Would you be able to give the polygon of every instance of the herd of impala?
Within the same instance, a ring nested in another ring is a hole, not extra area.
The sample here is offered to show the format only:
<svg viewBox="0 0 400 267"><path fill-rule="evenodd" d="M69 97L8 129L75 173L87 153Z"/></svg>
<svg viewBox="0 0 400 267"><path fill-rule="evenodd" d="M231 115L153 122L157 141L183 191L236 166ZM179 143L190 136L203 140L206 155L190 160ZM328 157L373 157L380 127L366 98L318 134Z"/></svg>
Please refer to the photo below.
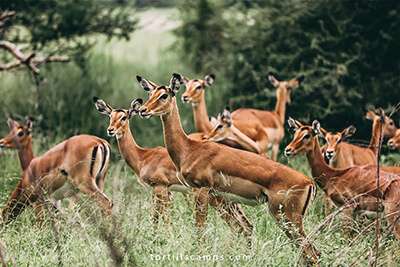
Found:
<svg viewBox="0 0 400 267"><path fill-rule="evenodd" d="M128 109L117 109L97 97L92 98L97 111L109 118L108 135L116 138L121 155L137 176L140 184L153 188L153 222L157 223L160 217L168 221L167 211L171 201L171 190L192 194L195 201L195 222L197 227L203 228L207 217L208 205L212 206L234 231L240 232L250 239L254 228L239 203L249 205L266 204L271 214L288 237L301 249L306 264L318 264L319 253L304 233L303 222L306 211L316 191L316 184L324 191L327 210L336 207L343 207L343 221L347 223L357 213L383 211L396 238L400 240L400 167L383 165L380 169L380 180L377 184L377 156L380 146L381 135L389 139L388 144L391 149L400 149L400 131L389 117L385 116L382 110L368 112L365 117L372 121L372 132L369 147L362 147L345 142L356 130L354 125L335 133L326 131L317 120L309 126L291 118L288 119L288 125L293 134L293 140L286 146L284 154L288 157L306 153L313 179L276 161L280 143L284 136L286 106L290 101L291 92L302 83L304 76L281 82L270 74L268 79L276 89L276 105L273 111L244 108L231 112L226 109L216 118L209 119L205 99L206 92L215 80L215 75L208 75L201 79L189 79L179 74L173 74L169 85L160 85L139 76L135 77L140 85L149 94L148 100L134 99ZM43 216L44 196L55 201L81 193L85 193L96 201L106 214L112 214L112 202L103 192L105 179L110 159L110 146L107 141L91 135L80 135L72 137L55 146L41 156L35 157L32 150L32 122L29 118L23 123L8 119L9 134L0 140L0 147L17 149L22 170L21 178L2 211L2 222L7 223L14 219L30 204L39 216ZM158 115L162 122L165 147L147 148L138 145L130 129L129 120L136 115L145 118ZM176 97L182 83L187 87L181 98L184 103L191 103L197 132L187 135L182 127ZM272 152L270 159L266 154L269 148ZM326 142L322 148L319 143L321 139Z"/></svg>

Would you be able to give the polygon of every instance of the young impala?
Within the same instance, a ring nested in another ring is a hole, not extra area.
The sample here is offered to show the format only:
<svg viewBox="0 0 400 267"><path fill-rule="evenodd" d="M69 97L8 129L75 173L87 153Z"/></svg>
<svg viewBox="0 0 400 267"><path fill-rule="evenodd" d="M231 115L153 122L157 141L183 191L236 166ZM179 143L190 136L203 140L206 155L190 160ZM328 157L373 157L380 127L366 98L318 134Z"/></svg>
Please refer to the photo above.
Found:
<svg viewBox="0 0 400 267"><path fill-rule="evenodd" d="M111 214L112 203L106 195L102 192L104 187L104 180L108 169L110 154L109 144L104 140L94 136L86 135L80 135L72 137L57 145L41 156L33 158L31 139L30 133L32 124L28 122L27 126L22 126L15 121L9 120L9 124L11 131L8 135L0 141L0 146L7 147L18 147L20 158L23 171L22 176L16 188L11 194L9 199L5 207L2 211L2 217L4 222L8 222L16 218L24 209L28 205L34 205L36 211L40 214L43 207L41 204L44 194L56 200L58 200L75 195L79 191L92 197L107 214Z"/></svg>
<svg viewBox="0 0 400 267"><path fill-rule="evenodd" d="M272 85L277 88L276 93L277 99L274 111L268 111L246 108L241 108L233 112L232 115L233 120L237 128L254 140L251 130L255 128L255 125L260 124L267 131L267 135L272 148L271 158L276 161L279 150L279 146L284 136L284 128L286 109L286 104L291 104L291 92L298 87L304 79L303 75L293 79L285 81L280 81L271 74L269 74L268 78ZM250 121L252 125L247 125L245 124Z"/></svg>
<svg viewBox="0 0 400 267"><path fill-rule="evenodd" d="M326 142L326 146L324 150L324 155L332 167L339 168L344 168L359 165L372 164L376 164L376 156L379 145L379 138L381 134L385 137L389 137L393 136L396 129L393 120L383 114L383 110L380 110L380 115L378 115L372 111L367 111L366 118L373 121L372 128L372 133L370 143L368 147L363 147L345 142L346 139L354 134L356 130L355 126L350 126L342 131L335 133L329 132L321 128L322 135ZM381 133L381 129L384 131Z"/></svg>
<svg viewBox="0 0 400 267"><path fill-rule="evenodd" d="M206 75L204 79L196 79L190 80L182 75L183 82L186 86L186 91L183 93L181 98L184 103L190 103L192 104L194 119L196 130L206 135L207 135L212 131L214 127L208 116L205 98L205 90L212 85L215 79L215 75L212 74ZM266 153L268 145L268 136L266 131L261 124L253 123L249 121L242 121L240 130L247 127L246 135L250 134L252 142L256 144L263 153ZM244 147L240 144L231 138L220 138L218 142L232 147L246 150L250 149L247 143ZM253 147L249 150L254 152Z"/></svg>
<svg viewBox="0 0 400 267"><path fill-rule="evenodd" d="M0 148L17 149L18 151L18 155L22 171L25 171L34 157L32 146L32 138L31 134L32 130L32 120L29 118L27 118L25 124L21 124L14 120L10 118L7 121L10 131L4 138L0 139Z"/></svg>
<svg viewBox="0 0 400 267"><path fill-rule="evenodd" d="M235 149L212 142L201 142L189 138L182 128L175 96L183 80L181 75L174 73L169 86L160 86L137 75L138 81L145 91L149 91L149 98L140 109L140 115L145 118L153 116L160 116L162 122L165 144L169 154L177 169L188 184L193 187L208 187L215 191L227 192L260 203L267 202L269 210L290 239L297 245L302 247L302 253L305 259L315 263L318 259L318 253L306 237L303 227L303 218L309 203L314 193L315 187L310 178L286 166L268 159L257 154Z"/></svg>
<svg viewBox="0 0 400 267"><path fill-rule="evenodd" d="M378 190L376 181L377 167L373 165L356 166L343 169L339 169L333 168L326 164L322 154L318 139L318 136L322 136L322 132L318 121L314 121L312 126L306 126L297 121L290 118L288 121L290 127L294 132L293 140L287 146L285 150L285 155L289 157L302 153L306 154L315 181L323 190L328 197L338 206L351 203L354 204L345 210L348 216L354 211L375 211L380 208L377 204L376 199L377 197L381 199L388 222L392 226L396 238L400 239L400 188L400 176L390 173L384 171L380 171L380 182Z"/></svg>
<svg viewBox="0 0 400 267"><path fill-rule="evenodd" d="M129 120L138 113L138 108L142 103L142 99L137 99L133 100L129 109L114 109L103 100L96 97L93 100L96 108L100 113L109 117L109 126L107 130L108 135L116 137L120 153L127 163L138 177L139 183L143 185L152 187L154 208L153 213L153 222L157 223L161 215L166 219L165 214L171 200L170 191L177 191L185 192L190 189L183 185L181 180L177 174L176 169L168 154L167 150L163 147L147 148L140 147L136 142L130 129ZM196 225L203 228L207 214L207 208L209 204L216 208L220 215L231 227L236 228L247 236L251 235L252 226L245 216L239 204L233 204L227 203L223 198L207 194L208 190L204 188L195 191L196 215Z"/></svg>
<svg viewBox="0 0 400 267"><path fill-rule="evenodd" d="M222 114L218 114L217 118L214 122L212 117L211 121L214 125L211 131L204 135L204 139L211 141L217 142L228 139L233 140L239 144L245 150L259 154L265 154L261 150L260 146L234 126L231 115L230 111L225 108Z"/></svg>

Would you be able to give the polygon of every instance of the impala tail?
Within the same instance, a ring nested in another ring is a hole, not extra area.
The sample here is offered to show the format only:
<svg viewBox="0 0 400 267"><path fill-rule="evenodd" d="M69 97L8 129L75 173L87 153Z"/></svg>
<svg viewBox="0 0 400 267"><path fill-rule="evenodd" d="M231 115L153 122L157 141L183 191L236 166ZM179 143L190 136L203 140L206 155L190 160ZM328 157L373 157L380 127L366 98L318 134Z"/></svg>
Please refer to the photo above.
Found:
<svg viewBox="0 0 400 267"><path fill-rule="evenodd" d="M105 172L107 171L110 157L110 148L108 144L106 143L101 143L93 148L91 156L90 169L90 176L95 178L96 184L102 191L103 187Z"/></svg>
<svg viewBox="0 0 400 267"><path fill-rule="evenodd" d="M305 215L305 211L306 212L309 205L314 198L315 198L316 194L316 187L313 183L312 185L310 185L307 195L307 196L304 207L302 213L303 217Z"/></svg>

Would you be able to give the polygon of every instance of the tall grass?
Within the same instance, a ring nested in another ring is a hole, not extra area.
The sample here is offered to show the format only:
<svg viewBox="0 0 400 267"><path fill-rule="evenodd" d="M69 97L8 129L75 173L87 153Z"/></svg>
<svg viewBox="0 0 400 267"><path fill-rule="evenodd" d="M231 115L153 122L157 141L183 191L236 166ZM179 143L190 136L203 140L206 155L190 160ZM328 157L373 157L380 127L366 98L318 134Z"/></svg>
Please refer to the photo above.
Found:
<svg viewBox="0 0 400 267"><path fill-rule="evenodd" d="M44 71L46 81L41 88L41 115L36 108L35 89L26 73L20 72L0 75L1 86L0 135L7 132L4 114L34 115L40 120L34 132L34 149L37 154L41 154L61 139L76 133L88 133L104 136L109 119L97 113L91 101L93 95L101 97L116 108L127 108L132 98L147 97L135 82L135 75L139 74L156 82L167 84L172 72L180 72L189 77L200 77L205 74L194 74L183 65L173 49L174 39L169 31L163 31L159 20L152 28L145 28L134 33L129 43L106 43L100 39L89 60L86 73L72 64L54 66ZM123 265L132 266L132 259L139 266L294 266L300 254L276 225L265 206L245 207L246 214L255 227L252 248L247 247L245 238L234 234L218 216L214 210L210 209L204 238L200 240L194 224L193 203L178 193L173 195L173 206L170 211L171 224L161 223L156 229L151 222L151 191L138 184L136 178L117 153L106 181L105 193L113 199L116 220L121 228L114 237L116 246L126 252ZM0 239L5 245L8 258L15 260L17 266L55 266L61 261L64 266L107 266L112 264L109 249L100 226L105 222L93 207L97 206L84 195L76 207L56 216L59 231L56 237L49 220L43 226L36 224L32 210L28 209L13 223L0 227ZM340 228L340 219L334 218L333 222L327 222L325 227L315 232L311 237L320 251L323 266L364 266L368 264L374 237L373 228L366 230L356 239L344 235ZM16 153L8 151L0 155L0 203L5 203L9 194L19 179L20 171ZM153 146L163 144L159 119L142 120L135 118L130 122L136 139L142 146ZM385 230L379 262L381 266L395 266L400 264L399 243ZM226 89L222 86L224 78L217 75L216 83L207 91L207 103L211 114L220 111L229 100L220 97ZM312 233L324 220L321 191L308 211L305 223L306 233ZM282 162L310 176L309 168L304 158L287 160L281 157ZM191 106L180 106L180 112L185 129L189 132L193 130ZM149 15L163 18L174 17L174 10L149 10L140 15L149 20ZM355 231L361 232L372 220L362 219L357 221ZM399 161L396 157L387 157L388 162Z"/></svg>

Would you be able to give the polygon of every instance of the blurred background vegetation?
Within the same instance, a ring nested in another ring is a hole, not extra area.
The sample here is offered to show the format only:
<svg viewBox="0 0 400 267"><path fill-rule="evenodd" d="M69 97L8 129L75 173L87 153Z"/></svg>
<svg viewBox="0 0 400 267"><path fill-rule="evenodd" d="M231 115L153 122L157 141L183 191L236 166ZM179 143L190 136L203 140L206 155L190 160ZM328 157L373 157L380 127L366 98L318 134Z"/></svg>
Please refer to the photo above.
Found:
<svg viewBox="0 0 400 267"><path fill-rule="evenodd" d="M383 107L388 111L399 102L400 68L400 1L328 1L267 0L263 1L229 0L168 1L158 0L107 0L102 1L88 0L18 0L0 2L0 10L16 10L16 16L8 22L6 31L1 32L0 38L13 41L31 50L46 53L62 53L71 57L71 63L53 63L41 67L41 82L37 86L28 70L22 69L0 73L1 92L0 133L8 131L5 121L8 114L18 118L30 115L36 118L36 133L46 136L51 141L79 133L89 133L104 136L108 120L96 113L90 99L95 95L103 98L115 107L128 107L131 98L145 96L133 79L137 73L157 82L166 83L172 72L181 72L188 77L199 78L210 72L217 74L216 83L207 91L207 102L210 114L215 114L229 104L231 108L250 107L273 110L276 92L266 79L267 72L275 72L280 79L288 79L303 73L307 77L302 86L294 92L288 114L293 117L307 121L318 118L327 129L338 130L354 123L358 129L358 139L369 140L371 125L363 116L369 107ZM147 146L162 144L161 127L157 118L146 121L134 119L132 123L140 143ZM193 122L190 106L181 106L183 122L188 132L193 131ZM1 52L0 59L7 61L7 55Z"/></svg>

